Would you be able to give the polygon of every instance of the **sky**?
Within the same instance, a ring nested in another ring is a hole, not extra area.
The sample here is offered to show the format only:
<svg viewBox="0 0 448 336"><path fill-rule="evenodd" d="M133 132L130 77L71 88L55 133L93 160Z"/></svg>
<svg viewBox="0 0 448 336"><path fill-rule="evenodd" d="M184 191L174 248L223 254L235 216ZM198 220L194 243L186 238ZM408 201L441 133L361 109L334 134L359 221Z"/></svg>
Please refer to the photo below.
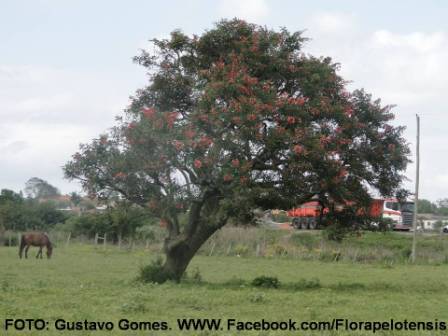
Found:
<svg viewBox="0 0 448 336"><path fill-rule="evenodd" d="M303 31L303 35L310 38L303 51L314 56L329 56L341 65L340 74L350 82L349 89L363 88L384 103L394 105L395 124L406 126L405 137L412 149L412 158L415 162L416 112L421 116L421 132L420 197L435 200L448 197L448 158L445 146L448 141L448 116L445 112L448 83L448 19L448 2L441 0L414 1L410 0L381 1L335 0L179 0L150 1L138 0L0 0L0 187L21 191L27 180L34 176L42 178L66 193L80 190L79 184L63 179L62 167L78 149L79 144L87 142L114 125L115 116L120 115L129 102L129 97L138 89L148 84L144 69L131 61L141 48L150 48L149 39L166 37L173 29L180 29L186 33L199 35L221 19L236 17L274 29L285 27L291 31ZM412 190L416 167L412 162L407 169L405 186Z"/></svg>

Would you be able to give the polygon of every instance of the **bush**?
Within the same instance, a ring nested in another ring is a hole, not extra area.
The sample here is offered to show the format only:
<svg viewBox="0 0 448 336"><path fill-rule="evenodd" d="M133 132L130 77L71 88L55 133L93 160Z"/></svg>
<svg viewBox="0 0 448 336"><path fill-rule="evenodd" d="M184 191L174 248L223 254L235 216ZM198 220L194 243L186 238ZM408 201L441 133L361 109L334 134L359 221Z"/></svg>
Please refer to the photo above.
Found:
<svg viewBox="0 0 448 336"><path fill-rule="evenodd" d="M10 234L5 235L3 242L4 246L19 246L19 239L17 235L18 234L12 233L8 233Z"/></svg>
<svg viewBox="0 0 448 336"><path fill-rule="evenodd" d="M275 277L261 276L254 279L251 284L256 287L273 288L278 288L280 285L280 281Z"/></svg>
<svg viewBox="0 0 448 336"><path fill-rule="evenodd" d="M241 244L239 244L235 246L234 251L235 252L237 256L246 256L248 254L249 250L248 246Z"/></svg>
<svg viewBox="0 0 448 336"><path fill-rule="evenodd" d="M159 257L153 261L148 265L140 268L140 273L137 280L148 283L164 283L170 278L170 274L163 270L163 260Z"/></svg>

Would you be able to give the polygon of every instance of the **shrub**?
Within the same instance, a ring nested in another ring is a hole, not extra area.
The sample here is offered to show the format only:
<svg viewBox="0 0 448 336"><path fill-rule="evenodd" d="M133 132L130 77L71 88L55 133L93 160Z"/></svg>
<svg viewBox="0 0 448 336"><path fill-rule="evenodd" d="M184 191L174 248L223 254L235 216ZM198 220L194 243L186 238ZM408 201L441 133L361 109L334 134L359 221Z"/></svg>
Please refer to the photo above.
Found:
<svg viewBox="0 0 448 336"><path fill-rule="evenodd" d="M153 261L148 265L140 268L140 273L137 280L148 283L163 283L167 280L171 278L169 274L163 269L163 261L161 256Z"/></svg>
<svg viewBox="0 0 448 336"><path fill-rule="evenodd" d="M4 244L4 246L18 246L19 244L19 239L17 235L18 234L9 233L9 235L6 235L3 242Z"/></svg>
<svg viewBox="0 0 448 336"><path fill-rule="evenodd" d="M248 254L249 250L248 246L241 244L239 244L235 246L234 251L238 256L244 256Z"/></svg>
<svg viewBox="0 0 448 336"><path fill-rule="evenodd" d="M278 288L280 285L280 281L275 277L261 276L254 279L251 284L256 287L273 288Z"/></svg>

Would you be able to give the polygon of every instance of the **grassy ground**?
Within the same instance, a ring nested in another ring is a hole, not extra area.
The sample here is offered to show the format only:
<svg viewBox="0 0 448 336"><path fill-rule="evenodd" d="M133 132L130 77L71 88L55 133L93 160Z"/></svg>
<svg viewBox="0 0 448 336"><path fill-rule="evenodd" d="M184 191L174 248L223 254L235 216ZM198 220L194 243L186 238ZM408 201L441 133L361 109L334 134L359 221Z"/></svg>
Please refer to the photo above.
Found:
<svg viewBox="0 0 448 336"><path fill-rule="evenodd" d="M345 318L360 321L397 319L401 320L420 321L448 320L448 266L444 264L420 265L380 263L327 262L316 260L302 260L289 257L271 257L199 256L192 261L188 274L201 274L202 282L189 280L179 285L171 283L161 285L149 284L144 285L134 281L140 266L147 264L154 256L142 249L131 252L118 250L113 247L104 248L87 245L73 245L68 248L61 247L56 249L52 260L37 260L33 258L37 250L30 250L30 259L19 261L16 248L0 247L0 321L3 333L5 318L42 318L50 321L49 330L40 332L9 332L5 335L145 335L168 334L212 335L214 332L181 332L177 329L176 318L236 318L240 320L253 321L262 319L283 321L291 318L297 321L310 320L330 320L334 318ZM57 318L69 321L111 321L115 323L115 330L106 332L71 331L63 332L55 330L53 323ZM173 329L167 333L151 331L118 331L117 321L124 318L134 321L167 321ZM239 333L245 335L372 335L371 332L297 332L292 333L251 331ZM260 275L276 276L282 284L278 289L255 288L250 285L251 280ZM386 335L435 335L430 333L397 331L380 333ZM219 333L219 335L238 335L235 331ZM372 238L368 237L365 244L369 244Z"/></svg>

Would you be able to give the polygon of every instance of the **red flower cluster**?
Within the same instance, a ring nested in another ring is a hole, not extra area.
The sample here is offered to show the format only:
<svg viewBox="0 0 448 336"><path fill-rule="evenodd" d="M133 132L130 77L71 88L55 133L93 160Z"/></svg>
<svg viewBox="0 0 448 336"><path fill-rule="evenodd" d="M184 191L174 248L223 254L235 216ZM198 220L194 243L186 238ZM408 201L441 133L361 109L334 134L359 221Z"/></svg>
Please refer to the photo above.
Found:
<svg viewBox="0 0 448 336"><path fill-rule="evenodd" d="M258 83L258 79L256 77L252 77L247 74L246 73L243 77L243 80L246 85L254 85Z"/></svg>
<svg viewBox="0 0 448 336"><path fill-rule="evenodd" d="M154 117L156 111L154 107L146 107L142 109L143 114L146 118L151 119Z"/></svg>
<svg viewBox="0 0 448 336"><path fill-rule="evenodd" d="M213 140L205 135L201 137L199 141L199 145L203 147L209 147L212 143L213 145Z"/></svg>
<svg viewBox="0 0 448 336"><path fill-rule="evenodd" d="M288 103L291 105L303 106L305 104L306 100L304 97L300 97L296 98L291 97L289 98L288 99Z"/></svg>
<svg viewBox="0 0 448 336"><path fill-rule="evenodd" d="M165 115L165 119L167 123L168 128L172 128L174 124L174 123L177 119L179 114L178 112L167 112Z"/></svg>
<svg viewBox="0 0 448 336"><path fill-rule="evenodd" d="M199 159L195 159L193 164L196 169L200 169L202 167L202 163Z"/></svg>
<svg viewBox="0 0 448 336"><path fill-rule="evenodd" d="M353 108L351 107L346 107L344 111L344 114L349 117L351 117L353 113Z"/></svg>
<svg viewBox="0 0 448 336"><path fill-rule="evenodd" d="M322 135L319 140L321 147L324 147L331 142L331 138L330 136L326 136Z"/></svg>
<svg viewBox="0 0 448 336"><path fill-rule="evenodd" d="M184 143L178 140L175 140L171 143L173 143L173 145L176 149L177 150L179 151L183 149L184 147Z"/></svg>
<svg viewBox="0 0 448 336"><path fill-rule="evenodd" d="M256 114L252 114L254 113L250 114L247 116L247 120L251 121L255 121L257 118Z"/></svg>
<svg viewBox="0 0 448 336"><path fill-rule="evenodd" d="M233 180L233 176L229 174L225 174L223 177L223 179L225 182L229 182Z"/></svg>
<svg viewBox="0 0 448 336"><path fill-rule="evenodd" d="M304 151L304 150L303 146L299 145L295 145L293 148L294 153L297 155L299 155L303 153Z"/></svg>
<svg viewBox="0 0 448 336"><path fill-rule="evenodd" d="M234 159L231 161L231 165L235 168L238 168L240 165L240 161L238 159Z"/></svg>
<svg viewBox="0 0 448 336"><path fill-rule="evenodd" d="M119 172L115 174L114 177L120 179L124 178L126 177L126 173L122 172Z"/></svg>

